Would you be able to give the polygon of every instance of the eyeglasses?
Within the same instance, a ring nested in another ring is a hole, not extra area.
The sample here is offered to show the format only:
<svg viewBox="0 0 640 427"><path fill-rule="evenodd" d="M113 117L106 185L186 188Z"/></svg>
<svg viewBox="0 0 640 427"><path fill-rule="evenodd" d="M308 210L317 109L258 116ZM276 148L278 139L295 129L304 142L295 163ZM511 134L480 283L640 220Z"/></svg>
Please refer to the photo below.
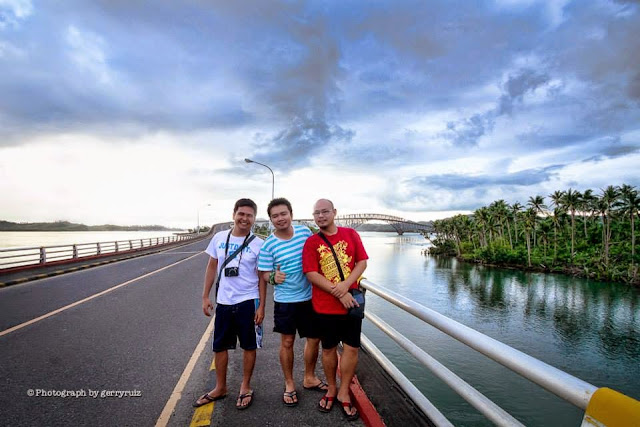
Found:
<svg viewBox="0 0 640 427"><path fill-rule="evenodd" d="M315 211L313 212L313 216L317 216L321 215L326 216L333 212L330 210L324 209L326 210Z"/></svg>

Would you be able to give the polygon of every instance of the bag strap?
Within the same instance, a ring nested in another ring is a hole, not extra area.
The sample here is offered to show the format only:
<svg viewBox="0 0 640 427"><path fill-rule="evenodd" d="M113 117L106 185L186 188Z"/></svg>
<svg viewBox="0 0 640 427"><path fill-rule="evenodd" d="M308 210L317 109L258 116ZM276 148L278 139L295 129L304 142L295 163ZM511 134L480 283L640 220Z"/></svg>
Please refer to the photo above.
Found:
<svg viewBox="0 0 640 427"><path fill-rule="evenodd" d="M326 236L321 231L317 233L325 242L327 244L331 251L335 260L336 265L338 269L341 280L342 281L346 280L345 279L339 260L335 251L332 244L331 244Z"/></svg>
<svg viewBox="0 0 640 427"><path fill-rule="evenodd" d="M225 251L225 255L226 259L221 266L217 276L217 279L215 284L216 294L216 299L217 296L219 285L221 279L221 275L225 267L240 253L247 247L256 236L254 235L248 235L245 239L242 245L236 250L228 257L226 257L228 251L230 236L232 231L230 230L227 236Z"/></svg>

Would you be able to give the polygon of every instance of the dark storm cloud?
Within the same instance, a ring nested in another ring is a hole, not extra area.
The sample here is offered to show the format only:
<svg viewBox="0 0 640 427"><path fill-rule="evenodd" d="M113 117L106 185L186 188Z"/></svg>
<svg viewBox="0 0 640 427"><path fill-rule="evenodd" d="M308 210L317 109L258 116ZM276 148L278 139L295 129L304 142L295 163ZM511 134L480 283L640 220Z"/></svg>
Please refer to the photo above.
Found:
<svg viewBox="0 0 640 427"><path fill-rule="evenodd" d="M17 143L29 132L97 131L115 133L156 131L243 130L248 136L260 131L246 155L283 171L304 167L323 153L342 153L350 161L370 166L392 157L414 160L417 146L402 147L402 141L392 141L390 151L378 148L389 145L389 134L368 140L367 126L388 116L400 121L386 127L395 135L412 124L402 122L401 116L426 117L434 113L465 111L444 117L439 131L432 131L424 140L447 140L454 150L472 148L482 139L490 147L499 124L528 120L527 114L568 118L562 123L536 123L529 132L518 126L512 141L531 151L585 143L584 158L626 152L620 147L597 148L588 144L592 140L634 131L640 121L640 29L637 1L566 2L557 19L550 19L550 3L542 1L518 4L489 1L430 1L328 2L200 1L144 3L103 0L95 2L72 1L34 3L32 10L0 9L0 144ZM498 89L490 98L485 88Z"/></svg>
<svg viewBox="0 0 640 427"><path fill-rule="evenodd" d="M476 189L485 187L504 186L530 186L542 183L548 181L563 166L555 165L540 169L532 169L520 171L512 173L497 173L494 175L472 175L444 174L429 176L417 177L407 181L410 187L414 187L418 188L424 186L456 191L461 190Z"/></svg>

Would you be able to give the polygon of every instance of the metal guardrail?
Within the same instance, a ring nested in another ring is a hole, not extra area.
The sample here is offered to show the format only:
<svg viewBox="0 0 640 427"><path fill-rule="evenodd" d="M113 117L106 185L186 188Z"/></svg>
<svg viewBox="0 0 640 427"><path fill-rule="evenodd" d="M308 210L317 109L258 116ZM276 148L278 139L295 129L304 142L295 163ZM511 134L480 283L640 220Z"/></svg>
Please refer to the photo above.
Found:
<svg viewBox="0 0 640 427"><path fill-rule="evenodd" d="M481 333L368 280L364 279L359 284L364 288L438 329L576 406L586 411L584 424L591 415L589 411L594 393L606 390L615 394L611 405L620 405L621 410L631 414L640 426L640 402L608 389L599 388ZM422 363L468 402L498 426L522 426L520 422L479 392L374 314L365 312L366 318ZM438 426L450 426L451 424L419 390L380 352L370 340L363 336L362 343L365 348L412 398L418 407ZM600 422L600 427L608 424Z"/></svg>
<svg viewBox="0 0 640 427"><path fill-rule="evenodd" d="M0 272L10 269L34 266L44 266L56 262L78 260L85 258L129 252L190 240L207 234L185 233L175 235L155 238L133 239L116 241L74 244L30 247L0 248Z"/></svg>

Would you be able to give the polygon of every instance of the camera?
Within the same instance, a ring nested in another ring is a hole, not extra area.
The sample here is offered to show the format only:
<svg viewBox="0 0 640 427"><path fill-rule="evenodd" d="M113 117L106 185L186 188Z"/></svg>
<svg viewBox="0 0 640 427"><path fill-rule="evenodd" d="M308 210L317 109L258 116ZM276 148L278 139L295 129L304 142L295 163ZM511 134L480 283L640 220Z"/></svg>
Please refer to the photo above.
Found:
<svg viewBox="0 0 640 427"><path fill-rule="evenodd" d="M226 267L224 273L225 273L225 277L237 277L239 274L239 267Z"/></svg>

